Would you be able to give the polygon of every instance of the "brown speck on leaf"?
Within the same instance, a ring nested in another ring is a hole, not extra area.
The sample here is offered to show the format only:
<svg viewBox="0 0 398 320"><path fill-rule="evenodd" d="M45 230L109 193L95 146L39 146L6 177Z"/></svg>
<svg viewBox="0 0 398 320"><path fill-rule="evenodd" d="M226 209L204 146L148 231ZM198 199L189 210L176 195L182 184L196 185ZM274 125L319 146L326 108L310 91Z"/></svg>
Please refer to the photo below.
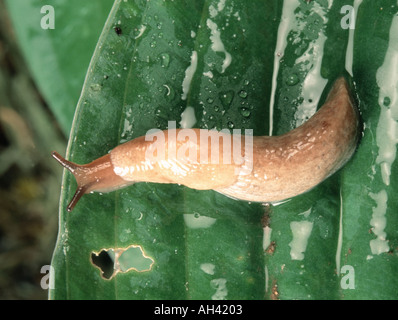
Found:
<svg viewBox="0 0 398 320"><path fill-rule="evenodd" d="M271 300L279 300L279 296L278 287L276 281L277 280L274 280L272 286L271 293L271 297L270 295Z"/></svg>
<svg viewBox="0 0 398 320"><path fill-rule="evenodd" d="M120 36L122 33L122 29L119 27L115 27L114 29L117 35Z"/></svg>
<svg viewBox="0 0 398 320"><path fill-rule="evenodd" d="M272 255L274 253L276 246L275 240L274 242L273 240L265 251L267 254L271 254Z"/></svg>

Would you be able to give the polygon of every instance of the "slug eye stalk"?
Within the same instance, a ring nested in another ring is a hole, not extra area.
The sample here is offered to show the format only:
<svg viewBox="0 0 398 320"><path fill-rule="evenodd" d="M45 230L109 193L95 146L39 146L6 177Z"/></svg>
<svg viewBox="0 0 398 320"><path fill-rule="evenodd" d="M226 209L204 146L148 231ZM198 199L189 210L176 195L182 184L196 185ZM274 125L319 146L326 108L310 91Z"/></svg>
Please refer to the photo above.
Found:
<svg viewBox="0 0 398 320"><path fill-rule="evenodd" d="M76 181L77 181L81 180L77 178L81 175L84 170L81 166L69 161L64 158L58 153L54 151L52 153L52 157L58 161L62 166L72 173L75 177ZM67 212L71 212L77 203L80 199L87 191L90 185L85 185L79 186L79 182L78 181L78 186L76 191L70 202L67 207Z"/></svg>

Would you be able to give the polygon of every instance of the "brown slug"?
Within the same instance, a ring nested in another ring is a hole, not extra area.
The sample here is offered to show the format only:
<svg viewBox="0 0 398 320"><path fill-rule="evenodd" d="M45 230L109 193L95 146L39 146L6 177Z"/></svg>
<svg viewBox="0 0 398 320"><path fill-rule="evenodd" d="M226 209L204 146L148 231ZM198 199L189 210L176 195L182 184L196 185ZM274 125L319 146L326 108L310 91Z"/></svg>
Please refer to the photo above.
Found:
<svg viewBox="0 0 398 320"><path fill-rule="evenodd" d="M227 133L200 129L172 129L154 132L132 140L116 147L104 156L84 165L78 165L64 159L54 151L52 156L74 175L78 185L77 190L67 208L70 212L83 194L94 191L107 192L138 182L172 183L184 185L193 189L206 190L212 189L225 195L237 199L260 202L278 202L306 192L320 183L339 169L348 161L355 151L359 137L359 114L351 96L345 78L339 78L334 84L325 103L307 122L285 134L278 136L264 136L232 135Z"/></svg>

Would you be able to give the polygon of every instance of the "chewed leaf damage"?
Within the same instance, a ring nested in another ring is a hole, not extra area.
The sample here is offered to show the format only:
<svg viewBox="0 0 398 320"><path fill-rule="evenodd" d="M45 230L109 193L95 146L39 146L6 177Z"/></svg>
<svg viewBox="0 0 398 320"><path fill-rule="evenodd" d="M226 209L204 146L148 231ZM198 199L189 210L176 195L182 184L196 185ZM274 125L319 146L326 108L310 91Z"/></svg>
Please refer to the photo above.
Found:
<svg viewBox="0 0 398 320"><path fill-rule="evenodd" d="M131 245L125 248L115 248L101 249L99 252L93 251L90 256L90 261L92 265L100 270L101 277L106 280L110 280L119 273L125 273L133 270L137 272L146 272L152 269L154 262L152 258L146 255L143 249L140 245Z"/></svg>

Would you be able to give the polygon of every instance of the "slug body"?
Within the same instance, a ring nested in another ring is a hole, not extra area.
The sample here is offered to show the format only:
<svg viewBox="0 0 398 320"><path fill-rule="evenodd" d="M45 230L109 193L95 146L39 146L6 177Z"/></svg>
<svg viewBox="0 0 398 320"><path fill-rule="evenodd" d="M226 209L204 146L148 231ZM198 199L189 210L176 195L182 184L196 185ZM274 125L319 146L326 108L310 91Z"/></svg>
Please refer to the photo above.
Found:
<svg viewBox="0 0 398 320"><path fill-rule="evenodd" d="M78 184L78 188L68 207L68 212L72 209L83 194L94 191L108 192L138 182L172 183L181 184L194 189L205 190L211 189L233 198L249 201L268 202L277 202L296 196L309 190L320 183L339 169L349 160L356 148L359 137L359 115L351 97L345 78L340 78L335 83L325 103L316 114L301 126L281 136L259 136L231 135L227 133L197 129L174 129L154 132L145 136L137 138L116 147L108 154L86 165L77 165L62 158L57 152L52 155L65 167L74 174Z"/></svg>

